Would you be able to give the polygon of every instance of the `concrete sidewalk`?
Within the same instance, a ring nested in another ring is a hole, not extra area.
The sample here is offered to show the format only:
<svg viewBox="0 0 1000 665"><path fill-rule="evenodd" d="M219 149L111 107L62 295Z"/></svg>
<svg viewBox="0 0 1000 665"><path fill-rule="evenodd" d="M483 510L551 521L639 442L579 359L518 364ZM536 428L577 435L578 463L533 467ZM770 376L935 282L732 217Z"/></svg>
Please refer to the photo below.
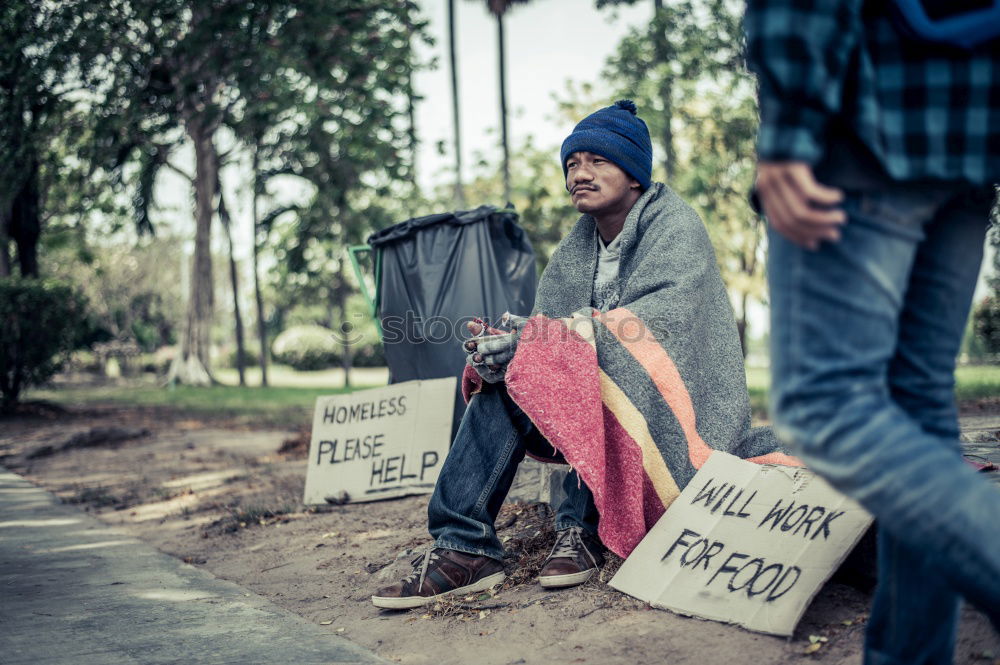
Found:
<svg viewBox="0 0 1000 665"><path fill-rule="evenodd" d="M343 663L367 664L386 663L375 655L296 616L239 587L161 553L70 506L61 505L54 496L0 467L0 665L85 665L232 664L305 665Z"/></svg>

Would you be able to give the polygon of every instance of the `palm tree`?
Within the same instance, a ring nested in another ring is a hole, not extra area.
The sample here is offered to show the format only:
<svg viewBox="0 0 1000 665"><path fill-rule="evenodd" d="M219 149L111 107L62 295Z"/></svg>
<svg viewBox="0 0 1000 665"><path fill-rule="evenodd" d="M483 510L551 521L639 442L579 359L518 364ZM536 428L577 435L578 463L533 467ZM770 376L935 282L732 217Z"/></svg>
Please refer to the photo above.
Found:
<svg viewBox="0 0 1000 665"><path fill-rule="evenodd" d="M465 207L465 199L462 178L461 129L460 125L458 76L457 67L457 55L455 41L455 0L448 0L448 27L449 51L451 74L453 126L453 140L455 155L455 191L454 195L456 207L460 209Z"/></svg>
<svg viewBox="0 0 1000 665"><path fill-rule="evenodd" d="M504 197L505 203L511 199L510 185L509 150L507 118L506 89L505 46L503 17L513 4L529 2L526 0L486 0L488 10L496 17L497 23L498 45L499 79L500 115L501 123L501 138L503 153L503 169Z"/></svg>

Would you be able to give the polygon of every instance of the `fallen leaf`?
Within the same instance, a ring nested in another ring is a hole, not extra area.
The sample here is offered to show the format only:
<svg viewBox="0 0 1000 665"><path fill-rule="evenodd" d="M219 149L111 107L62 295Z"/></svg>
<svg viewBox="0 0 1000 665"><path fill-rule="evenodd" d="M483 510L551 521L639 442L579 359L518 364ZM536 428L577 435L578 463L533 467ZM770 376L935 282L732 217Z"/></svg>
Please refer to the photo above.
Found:
<svg viewBox="0 0 1000 665"><path fill-rule="evenodd" d="M812 654L818 651L822 646L822 642L817 642L810 645L804 649L804 654Z"/></svg>
<svg viewBox="0 0 1000 665"><path fill-rule="evenodd" d="M842 625L846 626L850 626L853 625L854 622L851 620L844 620L843 622L842 620Z"/></svg>

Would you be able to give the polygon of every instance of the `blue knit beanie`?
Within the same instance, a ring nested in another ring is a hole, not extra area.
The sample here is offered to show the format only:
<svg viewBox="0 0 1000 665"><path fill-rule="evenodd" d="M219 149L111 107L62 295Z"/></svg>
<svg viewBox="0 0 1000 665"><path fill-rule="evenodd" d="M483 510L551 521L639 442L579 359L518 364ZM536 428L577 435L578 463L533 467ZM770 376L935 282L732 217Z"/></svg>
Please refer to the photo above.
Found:
<svg viewBox="0 0 1000 665"><path fill-rule="evenodd" d="M613 105L599 110L581 120L562 144L560 155L565 178L567 171L566 162L569 155L582 150L600 155L613 162L638 182L644 191L651 185L652 156L652 146L648 129L644 121L636 115L637 111L636 105L630 100L620 100Z"/></svg>

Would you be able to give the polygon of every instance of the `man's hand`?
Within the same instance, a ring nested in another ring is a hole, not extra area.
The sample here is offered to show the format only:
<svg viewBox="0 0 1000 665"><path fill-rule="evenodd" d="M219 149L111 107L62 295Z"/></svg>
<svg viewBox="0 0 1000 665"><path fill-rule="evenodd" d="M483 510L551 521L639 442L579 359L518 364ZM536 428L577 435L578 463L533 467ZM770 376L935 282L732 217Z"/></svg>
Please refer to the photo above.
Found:
<svg viewBox="0 0 1000 665"><path fill-rule="evenodd" d="M528 319L513 315L505 315L504 322L511 326L512 332L502 333L494 329L488 329L484 335L483 324L476 321L470 321L467 325L469 332L476 337L463 341L463 347L468 355L467 361L486 382L495 383L503 380L507 365L514 356L521 329Z"/></svg>
<svg viewBox="0 0 1000 665"><path fill-rule="evenodd" d="M837 242L840 238L840 228L846 221L846 215L843 210L835 207L843 201L842 190L825 186L815 180L811 167L805 162L762 162L758 164L756 188L765 214L772 227L796 245L812 250L817 249L821 241Z"/></svg>

